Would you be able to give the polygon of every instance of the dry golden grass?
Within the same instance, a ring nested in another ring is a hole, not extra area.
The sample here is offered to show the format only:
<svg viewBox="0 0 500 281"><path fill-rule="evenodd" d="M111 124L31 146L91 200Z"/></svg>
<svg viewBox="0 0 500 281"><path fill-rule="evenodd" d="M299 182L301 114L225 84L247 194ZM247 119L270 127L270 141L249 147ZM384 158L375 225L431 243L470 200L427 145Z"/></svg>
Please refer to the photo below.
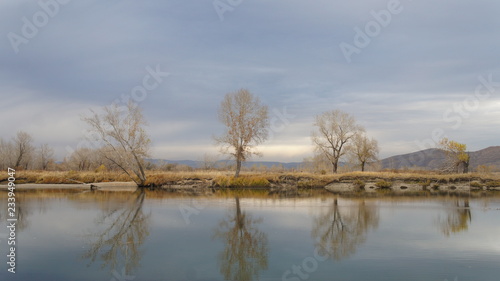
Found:
<svg viewBox="0 0 500 281"><path fill-rule="evenodd" d="M312 173L302 172L269 173L251 172L242 172L240 178L233 178L233 171L203 171L179 172L147 171L147 178L146 185L160 186L166 184L182 180L213 180L215 184L224 187L269 187L272 182L277 182L289 180L296 180L300 188L310 188L322 186L330 182L346 180L380 180L393 181L397 180L418 182L423 183L433 181L449 182L479 180L490 182L495 185L500 182L500 174L496 173L484 174L473 173L467 174L442 174L426 172L396 172L392 171L372 172L353 172L321 175ZM64 184L79 183L118 182L132 181L124 172L110 171L16 171L16 183ZM5 182L8 177L7 172L0 174L0 182Z"/></svg>
<svg viewBox="0 0 500 281"><path fill-rule="evenodd" d="M117 172L98 172L86 171L82 172L70 171L33 171L17 171L15 177L18 184L26 183L49 184L67 184L82 183L105 182L130 181L127 175ZM0 177L0 182L6 180L6 177Z"/></svg>

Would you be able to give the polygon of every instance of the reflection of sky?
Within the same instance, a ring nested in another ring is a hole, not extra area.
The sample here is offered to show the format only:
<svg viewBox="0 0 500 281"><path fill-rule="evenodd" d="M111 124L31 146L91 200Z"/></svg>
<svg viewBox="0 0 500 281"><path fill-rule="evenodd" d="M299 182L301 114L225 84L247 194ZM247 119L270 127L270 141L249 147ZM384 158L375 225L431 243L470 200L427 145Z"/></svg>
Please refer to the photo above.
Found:
<svg viewBox="0 0 500 281"><path fill-rule="evenodd" d="M357 245L355 254L344 260L319 262L317 270L311 273L309 280L452 280L456 277L460 280L497 280L500 249L497 236L500 231L498 220L500 201L491 199L487 209L483 208L483 200L471 200L472 218L468 230L446 236L442 234L436 221L453 209L453 201L432 200L428 201L412 200L396 203L392 201L369 199L366 204L377 205L380 218L378 228L369 231L365 242ZM142 248L141 266L134 274L136 280L222 280L216 257L223 247L222 241L211 238L220 220L236 210L234 198L222 199L197 199L196 203L188 198L184 199L145 200L144 210L145 214L152 213L149 235ZM28 227L18 234L18 273L14 276L0 270L0 280L36 280L67 280L109 280L113 277L109 269L101 270L99 261L87 268L88 261L80 258L87 248L82 235L98 231L93 224L101 212L99 203L87 201L77 203L59 199L45 201L43 213L28 201L24 202L30 211ZM311 236L312 219L318 214L327 211L333 202L333 198L295 199L272 200L242 198L241 210L254 218L263 218L263 222L257 225L258 229L267 234L269 242L269 269L260 273L262 280L280 280L283 272L313 256L314 246ZM179 210L181 206L200 206L200 212L189 217L190 223L186 224ZM358 200L339 199L340 211L346 214L353 211L358 205ZM4 264L6 244L2 241L0 262Z"/></svg>

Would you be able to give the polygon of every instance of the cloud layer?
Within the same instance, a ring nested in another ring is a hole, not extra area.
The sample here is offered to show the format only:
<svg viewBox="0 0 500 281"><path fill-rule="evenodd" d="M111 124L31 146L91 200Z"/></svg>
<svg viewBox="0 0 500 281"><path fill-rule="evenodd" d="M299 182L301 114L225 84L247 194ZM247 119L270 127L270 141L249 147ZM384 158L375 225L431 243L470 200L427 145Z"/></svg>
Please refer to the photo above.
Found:
<svg viewBox="0 0 500 281"><path fill-rule="evenodd" d="M142 84L149 67L170 73L140 103L150 124L148 130L152 138L154 158L197 159L205 152L216 152L211 136L224 132L216 117L217 108L225 93L245 87L258 96L274 111L275 125L271 140L262 149L265 160L298 161L311 154L310 135L314 116L326 110L340 109L352 114L380 143L382 156L415 151L424 148L434 136L444 135L466 144L472 150L499 144L500 94L500 76L498 27L500 4L496 1L417 1L373 0L360 2L279 0L275 1L194 1L190 0L152 1L85 1L6 1L0 5L1 26L0 55L1 138L8 139L20 129L31 133L39 143L48 143L55 147L59 158L64 157L66 146L76 146L86 128L79 117L91 108L109 105L116 100L131 95L134 87ZM343 42L357 49L348 58L340 47ZM230 9L217 12L213 3L226 3ZM285 110L290 118L284 121L278 115Z"/></svg>

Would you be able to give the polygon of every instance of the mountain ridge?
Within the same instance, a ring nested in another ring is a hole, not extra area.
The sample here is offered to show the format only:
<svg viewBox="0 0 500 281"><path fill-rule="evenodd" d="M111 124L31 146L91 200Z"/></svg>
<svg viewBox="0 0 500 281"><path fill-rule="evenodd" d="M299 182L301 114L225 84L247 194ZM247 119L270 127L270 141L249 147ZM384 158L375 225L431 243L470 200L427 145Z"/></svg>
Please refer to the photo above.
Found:
<svg viewBox="0 0 500 281"><path fill-rule="evenodd" d="M442 150L436 148L432 148L415 152L393 156L380 160L383 169L395 169L412 168L437 169L441 168L447 154ZM468 152L470 156L470 164L469 168L473 170L478 168L478 166L495 166L500 167L500 146L491 146L480 150Z"/></svg>
<svg viewBox="0 0 500 281"><path fill-rule="evenodd" d="M395 169L416 168L432 170L440 168L446 156L444 151L436 148L432 148L414 152L392 156L380 160L381 169ZM474 170L479 166L496 166L500 169L500 146L491 146L480 150L469 152L470 158L470 169ZM282 167L286 169L299 169L304 162L290 162L268 161L248 161L241 164L245 167L249 168L263 166L267 168L278 167ZM200 168L205 165L205 161L189 160L175 160L153 159L146 160L156 165L160 163L169 164L185 165L194 168ZM233 164L235 160L219 160L215 162L215 166L225 166Z"/></svg>

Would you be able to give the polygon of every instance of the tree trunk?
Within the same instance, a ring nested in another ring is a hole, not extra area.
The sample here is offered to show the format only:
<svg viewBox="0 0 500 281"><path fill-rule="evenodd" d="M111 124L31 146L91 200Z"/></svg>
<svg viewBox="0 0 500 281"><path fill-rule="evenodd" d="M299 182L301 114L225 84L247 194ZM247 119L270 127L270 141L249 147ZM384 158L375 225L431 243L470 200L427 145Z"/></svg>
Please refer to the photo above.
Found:
<svg viewBox="0 0 500 281"><path fill-rule="evenodd" d="M144 187L146 180L146 175L144 169L142 165L141 159L132 151L132 154L135 160L138 167L139 171L134 171L134 172L139 179L138 186L140 187Z"/></svg>
<svg viewBox="0 0 500 281"><path fill-rule="evenodd" d="M365 161L361 162L361 171L364 172L365 170L365 162L363 162Z"/></svg>
<svg viewBox="0 0 500 281"><path fill-rule="evenodd" d="M334 160L336 161L332 162L332 167L333 165L332 169L332 173L335 174L337 173L338 165L338 160Z"/></svg>
<svg viewBox="0 0 500 281"><path fill-rule="evenodd" d="M146 180L145 178L141 178L140 176L139 181L137 184L139 185L137 186L141 188L145 187Z"/></svg>
<svg viewBox="0 0 500 281"><path fill-rule="evenodd" d="M13 166L16 167L20 167L21 162L22 158L22 153L21 153L17 160L15 165Z"/></svg>
<svg viewBox="0 0 500 281"><path fill-rule="evenodd" d="M238 157L236 160L236 168L235 177L239 177L240 172L241 168L241 159Z"/></svg>
<svg viewBox="0 0 500 281"><path fill-rule="evenodd" d="M470 160L466 161L464 161L463 164L463 172L464 174L469 172L469 166Z"/></svg>
<svg viewBox="0 0 500 281"><path fill-rule="evenodd" d="M136 173L139 178L139 187L144 187L146 182L146 175L144 170L141 164L139 163L138 162L139 168L139 173Z"/></svg>

